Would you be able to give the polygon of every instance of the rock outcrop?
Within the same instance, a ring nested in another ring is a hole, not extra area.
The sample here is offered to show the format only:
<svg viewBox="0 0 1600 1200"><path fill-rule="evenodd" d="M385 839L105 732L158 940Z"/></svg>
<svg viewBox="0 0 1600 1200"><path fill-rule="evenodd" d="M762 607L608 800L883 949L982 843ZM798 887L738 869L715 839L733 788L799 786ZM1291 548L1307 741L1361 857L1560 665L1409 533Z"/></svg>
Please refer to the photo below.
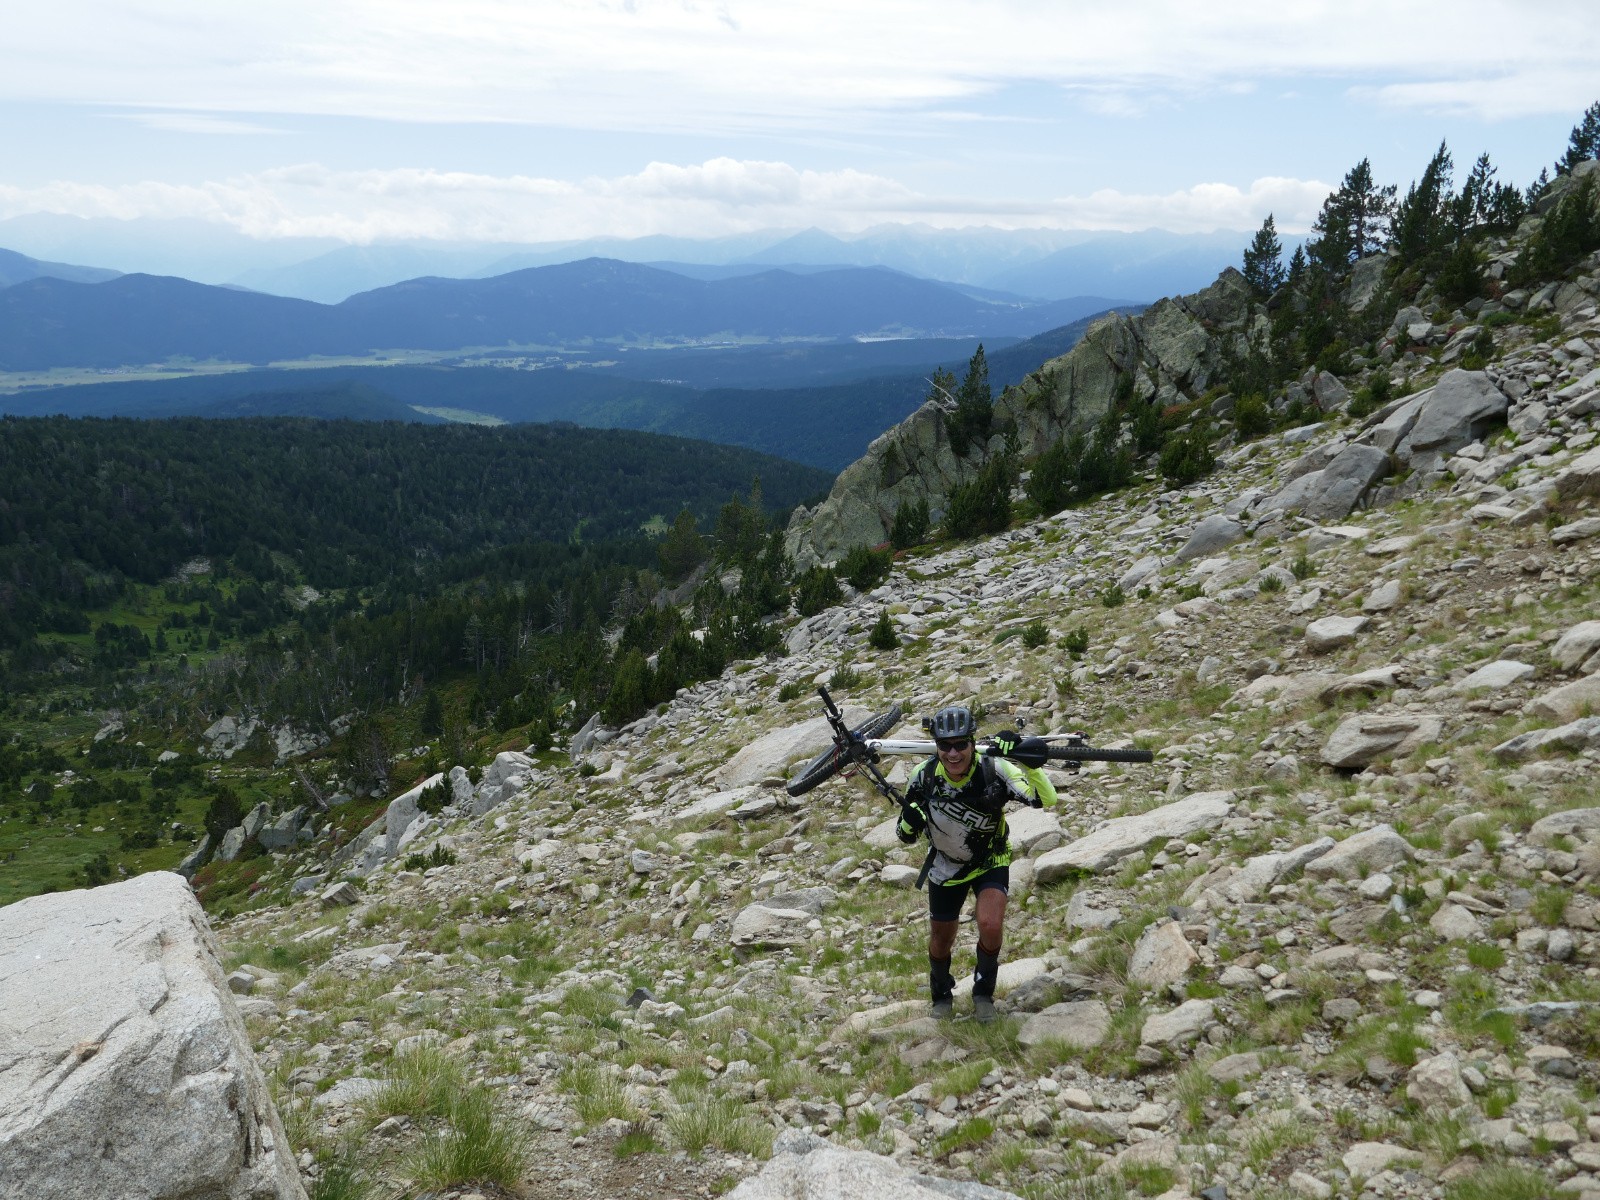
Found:
<svg viewBox="0 0 1600 1200"><path fill-rule="evenodd" d="M217 958L205 916L180 875L154 872L102 888L29 898L0 910L0 1154L0 1195L10 1200L84 1200L87 1196L182 1200L203 1196L229 1200L305 1200L290 1148Z"/></svg>

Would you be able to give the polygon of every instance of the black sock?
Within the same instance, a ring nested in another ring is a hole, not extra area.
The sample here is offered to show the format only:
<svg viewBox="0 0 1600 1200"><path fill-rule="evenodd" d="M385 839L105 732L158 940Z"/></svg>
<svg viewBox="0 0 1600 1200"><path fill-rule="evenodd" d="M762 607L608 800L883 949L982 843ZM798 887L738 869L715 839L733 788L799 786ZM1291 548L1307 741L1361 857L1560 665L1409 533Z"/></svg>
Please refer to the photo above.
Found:
<svg viewBox="0 0 1600 1200"><path fill-rule="evenodd" d="M974 996L987 996L992 998L998 978L999 958L999 948L989 952L980 943L977 950L977 968L975 973L973 991Z"/></svg>
<svg viewBox="0 0 1600 1200"><path fill-rule="evenodd" d="M951 959L948 955L942 958L935 958L930 953L930 990L934 1001L951 999L955 982L951 970Z"/></svg>

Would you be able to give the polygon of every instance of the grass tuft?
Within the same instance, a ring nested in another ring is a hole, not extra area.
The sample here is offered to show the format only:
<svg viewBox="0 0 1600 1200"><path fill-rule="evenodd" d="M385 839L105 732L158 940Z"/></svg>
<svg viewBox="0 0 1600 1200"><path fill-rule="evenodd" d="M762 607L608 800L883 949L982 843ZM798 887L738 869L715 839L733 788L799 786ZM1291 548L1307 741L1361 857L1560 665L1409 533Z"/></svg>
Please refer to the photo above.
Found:
<svg viewBox="0 0 1600 1200"><path fill-rule="evenodd" d="M498 1105L495 1095L487 1089L475 1088L458 1096L450 1111L448 1127L429 1136L417 1150L409 1165L418 1182L426 1187L440 1189L468 1183L489 1184L509 1189L516 1185L531 1163L532 1145L526 1128Z"/></svg>

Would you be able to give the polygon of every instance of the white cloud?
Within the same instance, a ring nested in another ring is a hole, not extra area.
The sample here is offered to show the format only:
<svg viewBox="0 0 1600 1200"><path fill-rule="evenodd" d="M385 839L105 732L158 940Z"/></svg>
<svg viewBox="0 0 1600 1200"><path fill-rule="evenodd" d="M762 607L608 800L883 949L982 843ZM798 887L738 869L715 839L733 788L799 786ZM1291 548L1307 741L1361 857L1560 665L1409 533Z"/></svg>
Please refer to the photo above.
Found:
<svg viewBox="0 0 1600 1200"><path fill-rule="evenodd" d="M285 130L253 122L222 117L206 113L174 112L152 112L112 113L113 117L133 122L157 131L191 134L222 136L282 135Z"/></svg>
<svg viewBox="0 0 1600 1200"><path fill-rule="evenodd" d="M810 171L779 162L719 158L688 166L654 161L635 174L573 181L522 175L503 176L419 169L349 171L306 163L192 186L150 181L120 187L62 181L31 189L0 184L0 218L41 211L88 217L179 217L223 223L253 237L322 236L358 243L411 238L544 242L604 235L635 237L657 234L704 236L815 224L838 233L854 233L884 222L915 221L946 227L975 225L1104 230L1169 229L1178 232L1254 228L1270 210L1285 233L1307 227L1330 188L1318 181L1262 177L1246 188L1211 181L1161 195L1105 190L1041 201L920 195L892 179L852 170Z"/></svg>
<svg viewBox="0 0 1600 1200"><path fill-rule="evenodd" d="M1420 0L1322 0L1265 6L1250 0L1156 0L1111 6L1095 0L810 0L729 0L721 5L691 0L453 0L277 0L270 6L178 0L59 0L48 6L14 6L0 34L0 97L226 113L325 114L416 121L495 121L587 129L710 131L834 130L866 127L982 97L1017 82L1082 89L1104 111L1138 111L1166 95L1248 88L1263 80L1357 79L1375 103L1426 109L1461 106L1490 116L1578 111L1590 100L1600 53L1600 18L1591 0L1459 0L1446 10Z"/></svg>

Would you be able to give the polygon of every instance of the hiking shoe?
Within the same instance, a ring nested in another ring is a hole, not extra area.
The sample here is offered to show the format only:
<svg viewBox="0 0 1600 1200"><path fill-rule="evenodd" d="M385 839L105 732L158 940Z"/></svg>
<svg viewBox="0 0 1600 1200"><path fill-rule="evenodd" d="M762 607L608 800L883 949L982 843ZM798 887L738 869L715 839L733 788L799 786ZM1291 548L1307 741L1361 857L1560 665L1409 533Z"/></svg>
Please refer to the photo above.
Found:
<svg viewBox="0 0 1600 1200"><path fill-rule="evenodd" d="M991 997L977 994L974 998L975 1016L977 1022L985 1024L990 1023L997 1019L998 1014Z"/></svg>
<svg viewBox="0 0 1600 1200"><path fill-rule="evenodd" d="M935 1020L945 1021L953 1018L954 1010L953 1001L949 998L934 1000L931 1007L931 1014Z"/></svg>

